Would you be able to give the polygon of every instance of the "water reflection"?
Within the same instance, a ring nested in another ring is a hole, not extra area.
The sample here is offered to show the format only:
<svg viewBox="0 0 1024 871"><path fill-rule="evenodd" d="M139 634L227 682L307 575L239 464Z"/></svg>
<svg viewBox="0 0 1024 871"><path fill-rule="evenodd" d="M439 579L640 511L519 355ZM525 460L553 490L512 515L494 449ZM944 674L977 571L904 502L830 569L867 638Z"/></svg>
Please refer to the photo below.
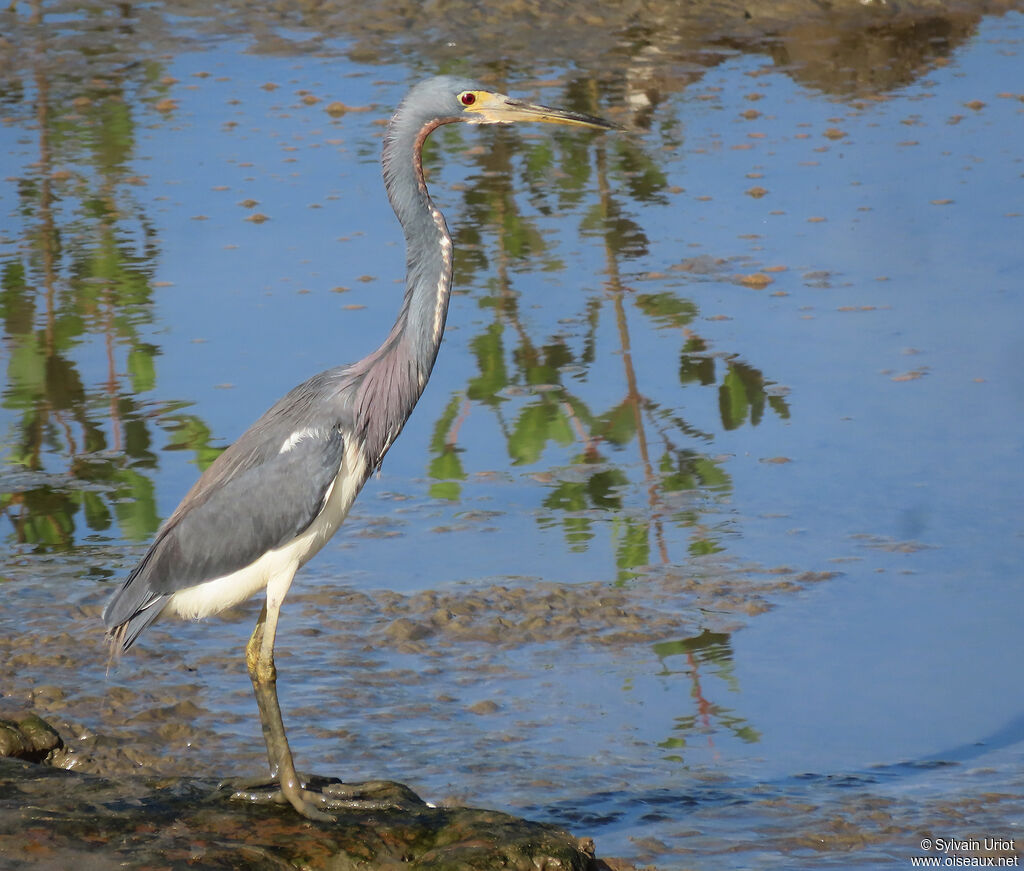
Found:
<svg viewBox="0 0 1024 871"><path fill-rule="evenodd" d="M156 392L159 346L147 337L152 329L153 277L158 248L154 228L135 192L145 183L131 171L139 115L163 95L158 64L142 64L105 68L101 52L93 75L63 74L51 58L72 49L72 37L62 32L66 19L50 30L39 6L34 6L28 66L10 68L4 78L3 95L35 135L35 159L20 168L16 179L18 238L10 241L0 263L0 320L3 324L6 377L0 403L12 413L3 473L0 477L0 510L10 524L10 540L39 549L67 549L90 533L108 533L116 518L120 538L146 540L159 525L151 473L157 464L152 429L155 423L175 428L177 443L188 442L203 462L211 461L207 432L199 421L172 408L148 406L141 397ZM85 376L79 359L99 355L104 361L105 374Z"/></svg>
<svg viewBox="0 0 1024 871"><path fill-rule="evenodd" d="M695 737L703 736L708 748L714 747L716 733L725 731L744 743L756 743L761 736L745 718L735 713L733 709L713 700L713 689L709 689L704 673L706 669L716 680L712 686L716 689L721 686L726 692L738 694L740 689L733 667L733 652L729 634L705 629L698 635L679 640L660 642L653 645L653 650L663 667L659 675L666 676L681 673L689 678L693 713L676 717L672 735L658 744L660 748L669 751L664 757L666 761L685 763L685 748ZM671 661L673 657L683 657L681 666Z"/></svg>
<svg viewBox="0 0 1024 871"><path fill-rule="evenodd" d="M230 0L212 7L194 0L168 0L161 9L210 34L245 36L255 52L276 54L335 50L337 39L347 40L346 54L357 63L403 62L423 71L493 70L500 78L517 72L544 76L552 67L581 69L589 80L606 81L623 75L617 85L642 122L664 94L678 91L707 68L738 51L760 51L786 70L827 93L846 95L876 93L910 83L974 34L983 15L1004 15L1014 4L995 0L949 5L848 2L823 3L797 0L781 4L767 0L745 3L740 14L729 4L692 2L683 5L667 0L646 3L642 15L618 4L505 6L481 5L470 0L452 0L411 7L400 0L363 4L342 0L324 0L315 4L277 4L254 16L248 0ZM127 20L138 12L122 3Z"/></svg>
<svg viewBox="0 0 1024 871"><path fill-rule="evenodd" d="M947 60L954 49L971 37L977 27L978 17L968 11L904 17L886 14L837 22L808 22L794 25L784 36L768 48L772 61L792 72L801 83L827 93L851 97L879 95L906 86Z"/></svg>
<svg viewBox="0 0 1024 871"><path fill-rule="evenodd" d="M579 449L567 466L548 470L540 526L561 526L569 550L583 550L599 529L609 530L620 582L651 564L672 562L665 523L692 530L689 553L713 553L722 546L701 522L696 494L725 495L730 482L719 461L693 445L711 439L644 388L632 361L633 311L650 327L679 333L682 387L693 380L688 362L707 344L692 330L699 308L674 292L636 293L621 279L621 263L645 256L649 243L629 204L665 203L666 175L635 140L595 147L579 136L522 137L500 130L489 147L476 157L476 172L462 194L466 217L457 225L458 285L489 288L479 302L493 317L470 342L477 369L436 420L428 470L432 496L458 502L464 477L458 428L479 407L496 417L512 466L538 466L550 445ZM121 538L144 541L159 525L153 476L158 460L153 441L194 452L201 468L217 454L209 427L187 411L188 397L157 401L160 346L152 317L158 242L138 192L146 182L132 172L139 112L164 119L174 109L160 67L149 63L121 67L85 81L35 68L31 85L8 88L37 106L38 159L19 176L21 251L3 259L3 317L10 354L4 407L20 410L18 449L8 452L4 507L14 541L38 547L70 547L88 533L110 533L115 518ZM564 335L538 336L520 312L513 276L522 263L554 273L567 267L538 221L582 207L581 231L601 241L607 273L605 294L583 297L579 319L586 327L577 342ZM724 428L761 418L766 380L756 368L734 359L727 361L719 389ZM623 392L596 408L573 385L609 375L597 357L597 334L607 317L613 321ZM582 111L599 111L600 95L591 81L573 80L566 88L565 103ZM89 384L73 351L84 346L102 351L106 372ZM461 131L446 131L425 160L436 167L462 149ZM701 386L716 382L715 358L708 354L696 365ZM587 191L595 187L599 195L587 206ZM55 113L50 104L72 108Z"/></svg>
<svg viewBox="0 0 1024 871"><path fill-rule="evenodd" d="M768 407L783 419L789 416L788 404L759 369L734 356L723 357L721 366L694 327L701 317L696 303L671 290L639 294L622 279L622 263L646 256L649 240L631 213L630 203L665 204L667 181L654 159L633 141L584 143L580 137L546 136L534 142L501 131L477 162L478 172L463 195L467 219L455 229L458 248L470 252L459 260L458 282L472 287L489 268L488 293L478 301L493 317L469 343L478 369L463 391L453 395L435 426L430 467L434 495L457 501L466 475L460 456L458 430L477 407L495 416L513 467L541 466L549 446L575 449L568 466L549 466L543 473L548 490L538 522L543 528L562 527L568 550L584 551L601 529L611 537L618 581L630 581L652 564L666 565L684 556L672 553L665 524L689 531L688 553L702 555L723 550L716 531L702 522L701 502L710 506L729 495L730 477L706 448L714 436L689 424L677 409L696 403L686 390L664 405L644 383L633 362L633 334L663 329L679 336L680 387L716 385L722 429L758 424ZM530 212L544 217L584 203L587 188L594 186L599 194L584 212L580 230L599 240L605 259L605 292L583 297L575 321L584 325L580 336L536 336L520 311L512 274L519 263L539 260L546 272L566 269ZM599 111L598 94L592 85L577 80L567 85L563 102L583 112ZM598 335L611 319L617 374L597 355ZM601 379L603 407L594 408L575 385ZM522 206L521 180L526 183L529 208ZM622 384L619 395L607 385Z"/></svg>
<svg viewBox="0 0 1024 871"><path fill-rule="evenodd" d="M463 194L465 219L455 229L459 251L457 286L472 286L486 273L493 321L471 341L478 370L436 421L429 468L433 496L457 502L464 477L457 428L480 406L497 418L513 466L538 465L548 445L579 448L569 467L553 471L540 525L562 525L569 549L581 549L595 533L594 512L613 512L617 577L626 581L645 565L670 562L663 523L690 529L689 553L713 553L723 546L700 522L699 499L679 510L681 493L720 497L730 489L729 476L699 442L712 440L676 412L689 401L661 405L638 378L631 356L631 311L642 315L650 328L679 332L679 385L716 386L722 430L758 424L767 410L787 419L789 404L764 373L748 359L713 352L694 328L699 306L675 292L637 293L621 279L621 263L645 256L649 241L628 205L666 203L667 175L650 152L628 137L593 149L584 137L559 135L528 141L506 132L477 158L478 174ZM37 3L13 5L5 21L29 40L5 47L10 63L2 81L2 100L24 119L33 106L38 158L18 176L20 253L2 258L2 311L9 359L3 405L21 415L4 479L10 482L0 502L18 543L70 547L83 532L108 532L116 517L122 537L144 540L158 524L152 478L154 425L165 429L169 447L193 450L201 467L217 453L206 424L185 412L189 397L156 404L159 345L152 336L153 273L158 250L153 227L136 193L146 183L131 171L141 111L161 119L173 117L172 82L159 62L144 55L127 62L102 35L113 29L128 37L174 39L161 14L142 16L130 5L110 9ZM767 43L775 61L825 91L874 94L905 82L969 36L977 16L915 18L853 9L782 26L785 36ZM566 267L533 218L578 208L594 186L599 195L585 208L579 230L601 240L606 256L606 295L589 297L580 316L589 327L578 347L561 336L534 337L520 315L511 274L527 262L557 273ZM601 315L614 319L625 390L603 408L594 408L572 389L573 379L592 377ZM684 87L694 71L670 84L666 77L702 41L695 36L714 24L714 12L704 11L701 27L670 18L689 38L662 57L660 85L635 77L628 89L645 96L632 104L649 114L665 87ZM367 22L342 4L324 4L263 25L325 31L330 22L356 34ZM593 113L623 86L583 75L568 81L563 98L566 104ZM620 30L638 63L670 35L663 29L638 30L634 22ZM85 347L105 353L107 374L87 384L74 350ZM160 8L218 20L226 30L239 9L197 10L184 3ZM459 132L447 131L426 159L436 165L459 147ZM644 509L623 511L630 487L647 492ZM615 459L627 445L637 451L640 472ZM485 23L506 32L522 23L498 15ZM378 9L374 27L393 27L402 19ZM677 150L682 135L668 122L660 135ZM817 68L844 70L855 78L840 80L815 74ZM767 25L764 16L751 14L751 35ZM85 59L92 74L83 75L70 59ZM596 34L582 27L579 48ZM717 62L705 52L700 65Z"/></svg>

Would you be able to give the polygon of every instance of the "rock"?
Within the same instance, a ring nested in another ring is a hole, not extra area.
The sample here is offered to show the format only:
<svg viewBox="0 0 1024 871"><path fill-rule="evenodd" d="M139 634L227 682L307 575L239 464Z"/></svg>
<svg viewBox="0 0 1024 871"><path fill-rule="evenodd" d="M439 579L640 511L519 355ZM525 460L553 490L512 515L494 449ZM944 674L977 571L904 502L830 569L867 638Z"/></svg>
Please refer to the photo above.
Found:
<svg viewBox="0 0 1024 871"><path fill-rule="evenodd" d="M36 714L28 714L16 719L0 719L0 758L16 758L39 763L64 746L58 732Z"/></svg>
<svg viewBox="0 0 1024 871"><path fill-rule="evenodd" d="M367 797L392 801L397 807L387 810L345 810L332 823L312 823L298 815L288 806L232 800L233 787L208 778L174 778L147 776L101 777L5 757L0 760L0 855L19 868L82 868L81 858L88 855L88 867L243 869L303 868L330 871L365 871L396 868L435 871L505 869L579 871L608 867L595 861L591 841L580 841L561 829L486 809L431 807L401 783L373 782L360 786ZM57 735L37 716L28 731L35 735ZM16 728L24 736L24 719Z"/></svg>

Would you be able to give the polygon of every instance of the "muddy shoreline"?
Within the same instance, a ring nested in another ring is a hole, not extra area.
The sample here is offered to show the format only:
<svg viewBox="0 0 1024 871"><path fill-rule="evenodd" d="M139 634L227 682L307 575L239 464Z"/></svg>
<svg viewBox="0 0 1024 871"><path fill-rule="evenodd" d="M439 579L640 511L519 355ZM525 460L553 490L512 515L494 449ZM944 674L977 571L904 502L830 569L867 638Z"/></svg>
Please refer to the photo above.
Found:
<svg viewBox="0 0 1024 871"><path fill-rule="evenodd" d="M442 869L541 868L587 871L610 867L594 859L592 841L580 841L554 826L534 823L496 812L464 808L438 808L427 805L406 787L386 781L362 785L368 799L392 802L396 807L383 811L341 811L333 823L311 824L286 807L257 805L230 799L232 786L209 778L122 777L112 780L12 759L0 759L0 868L235 868L384 869L391 868Z"/></svg>

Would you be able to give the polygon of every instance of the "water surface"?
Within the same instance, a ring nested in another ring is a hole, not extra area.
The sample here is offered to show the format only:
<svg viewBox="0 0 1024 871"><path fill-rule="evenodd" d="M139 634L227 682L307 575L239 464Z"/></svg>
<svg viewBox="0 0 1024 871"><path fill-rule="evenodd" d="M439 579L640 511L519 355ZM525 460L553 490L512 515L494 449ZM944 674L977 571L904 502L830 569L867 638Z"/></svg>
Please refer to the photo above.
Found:
<svg viewBox="0 0 1024 871"><path fill-rule="evenodd" d="M349 778L397 777L432 799L452 798L562 822L609 854L666 868L889 867L919 853L921 837L1021 837L1022 751L1021 435L1022 103L1019 12L976 16L962 10L945 18L819 23L731 42L699 33L670 45L626 37L605 57L596 30L583 33L560 64L543 44L533 57L511 36L503 67L478 46L460 69L528 97L606 116L630 128L620 137L542 129L446 129L436 134L424 160L459 251L448 333L430 385L407 428L339 534L296 581L279 638L282 699L300 764ZM211 19L171 5L107 12L21 5L4 14L4 51L0 247L2 350L0 516L3 654L13 665L4 701L67 719L84 767L248 774L262 766L262 743L240 654L258 606L204 624L159 624L108 678L97 616L103 602L204 466L278 396L313 372L363 356L388 332L400 297L404 250L379 180L380 125L413 80L458 64L443 44L403 52L401 29L370 51L365 22L253 20L242 34L232 6Z"/></svg>

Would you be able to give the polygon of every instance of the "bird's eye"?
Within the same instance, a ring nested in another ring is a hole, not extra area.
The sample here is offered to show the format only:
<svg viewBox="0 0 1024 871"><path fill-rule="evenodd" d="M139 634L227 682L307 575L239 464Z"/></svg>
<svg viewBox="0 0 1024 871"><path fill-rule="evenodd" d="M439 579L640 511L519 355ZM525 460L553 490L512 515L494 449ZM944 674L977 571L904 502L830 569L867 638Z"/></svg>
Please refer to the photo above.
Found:
<svg viewBox="0 0 1024 871"><path fill-rule="evenodd" d="M476 95L472 92L467 91L459 95L459 99L461 103L465 106L469 106L473 105L476 101Z"/></svg>

